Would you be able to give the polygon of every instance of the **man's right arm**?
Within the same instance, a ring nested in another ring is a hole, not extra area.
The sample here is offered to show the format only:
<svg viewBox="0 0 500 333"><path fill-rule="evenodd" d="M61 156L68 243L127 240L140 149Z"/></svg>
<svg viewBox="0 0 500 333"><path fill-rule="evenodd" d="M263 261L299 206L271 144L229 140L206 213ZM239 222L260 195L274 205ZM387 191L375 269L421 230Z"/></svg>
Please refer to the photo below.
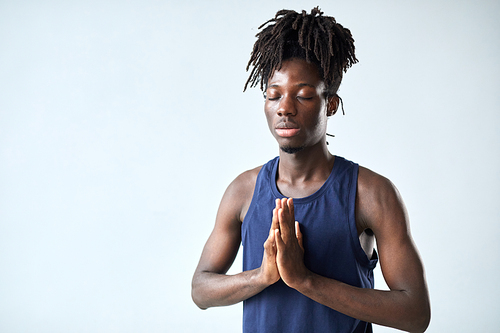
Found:
<svg viewBox="0 0 500 333"><path fill-rule="evenodd" d="M264 245L264 255L261 267L253 270L247 271L234 275L225 275L236 257L241 241L241 224L251 201L259 168L245 172L237 177L228 187L223 197L218 211L214 228L203 250L200 260L193 277L192 284L192 297L197 306L204 309L215 306L222 306L234 304L253 296L280 279L276 264L276 249L274 239L274 232L270 232L269 236ZM273 222L270 230L277 227L277 216L273 215Z"/></svg>

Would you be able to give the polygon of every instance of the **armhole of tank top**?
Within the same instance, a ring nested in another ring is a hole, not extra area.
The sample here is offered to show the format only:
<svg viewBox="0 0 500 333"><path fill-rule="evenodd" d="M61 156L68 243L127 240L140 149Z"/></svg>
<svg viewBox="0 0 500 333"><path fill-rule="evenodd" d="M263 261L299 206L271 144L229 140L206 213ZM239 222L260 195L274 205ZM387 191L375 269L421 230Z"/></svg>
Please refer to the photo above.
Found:
<svg viewBox="0 0 500 333"><path fill-rule="evenodd" d="M357 231L355 214L356 206L356 202L357 186L359 165L354 163L352 170L351 176L349 178L349 183L348 187L349 189L348 200L349 202L348 223L351 235L351 243L356 257L358 262L364 266L370 268L374 268L378 260L377 255L374 248L374 254L372 259L368 258L367 254L366 254L361 245Z"/></svg>

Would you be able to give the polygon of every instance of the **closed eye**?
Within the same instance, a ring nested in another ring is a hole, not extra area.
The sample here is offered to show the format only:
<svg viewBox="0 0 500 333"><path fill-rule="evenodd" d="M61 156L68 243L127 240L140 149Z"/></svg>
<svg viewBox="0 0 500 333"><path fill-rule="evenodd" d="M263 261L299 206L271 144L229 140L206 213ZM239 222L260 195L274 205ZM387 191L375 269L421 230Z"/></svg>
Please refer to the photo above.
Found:
<svg viewBox="0 0 500 333"><path fill-rule="evenodd" d="M271 96L270 97L267 91L265 91L263 92L263 96L265 100L273 101L275 100L279 100L281 98L281 94L280 94L273 90L271 90L270 93Z"/></svg>
<svg viewBox="0 0 500 333"><path fill-rule="evenodd" d="M264 93L264 97L267 101L268 100L272 101L280 99L281 96L276 96L270 97L266 94L268 93Z"/></svg>

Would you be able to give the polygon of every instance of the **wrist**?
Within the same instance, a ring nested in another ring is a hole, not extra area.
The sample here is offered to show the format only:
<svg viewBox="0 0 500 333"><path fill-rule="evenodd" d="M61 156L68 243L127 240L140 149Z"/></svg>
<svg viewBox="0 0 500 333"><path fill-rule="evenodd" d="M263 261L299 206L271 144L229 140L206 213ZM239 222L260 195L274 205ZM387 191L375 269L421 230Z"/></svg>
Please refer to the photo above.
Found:
<svg viewBox="0 0 500 333"><path fill-rule="evenodd" d="M279 274L277 278L271 274L267 271L261 266L255 270L255 273L254 277L255 281L256 284L265 288L273 284L279 280Z"/></svg>
<svg viewBox="0 0 500 333"><path fill-rule="evenodd" d="M313 284L314 273L307 269L305 269L305 271L301 278L296 280L290 287L291 287L304 294L308 292L307 291L311 289Z"/></svg>

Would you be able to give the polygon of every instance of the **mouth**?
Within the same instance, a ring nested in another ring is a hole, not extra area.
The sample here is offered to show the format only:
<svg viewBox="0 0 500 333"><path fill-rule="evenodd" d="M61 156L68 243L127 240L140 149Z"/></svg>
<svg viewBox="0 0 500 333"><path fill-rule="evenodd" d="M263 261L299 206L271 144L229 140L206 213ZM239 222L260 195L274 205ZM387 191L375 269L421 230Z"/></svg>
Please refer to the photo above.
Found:
<svg viewBox="0 0 500 333"><path fill-rule="evenodd" d="M283 137L291 137L296 135L300 130L301 129L293 128L286 128L282 129L276 129L276 132L278 136Z"/></svg>
<svg viewBox="0 0 500 333"><path fill-rule="evenodd" d="M278 136L283 137L290 137L294 136L300 131L299 127L295 124L290 122L281 122L276 125L275 130Z"/></svg>

